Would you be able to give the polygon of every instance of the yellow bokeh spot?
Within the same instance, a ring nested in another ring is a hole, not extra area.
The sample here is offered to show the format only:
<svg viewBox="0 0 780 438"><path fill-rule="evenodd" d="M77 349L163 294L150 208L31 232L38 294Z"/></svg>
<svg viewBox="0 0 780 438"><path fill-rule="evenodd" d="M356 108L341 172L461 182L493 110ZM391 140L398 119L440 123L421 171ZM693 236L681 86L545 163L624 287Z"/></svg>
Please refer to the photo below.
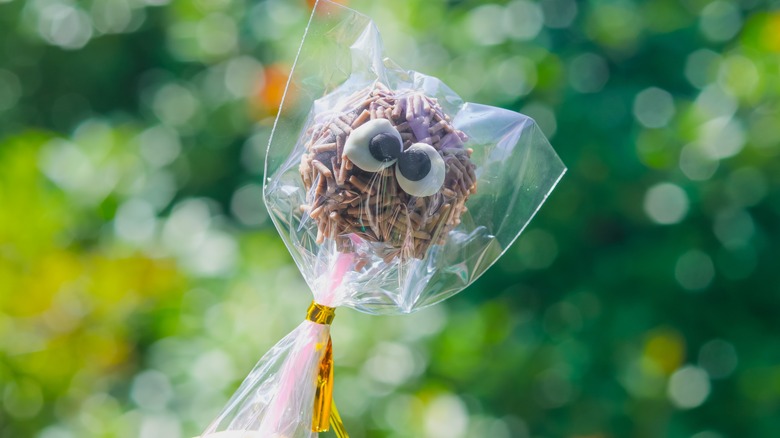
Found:
<svg viewBox="0 0 780 438"><path fill-rule="evenodd" d="M775 52L780 52L780 12L777 12L769 16L764 25L763 34L764 43L768 50Z"/></svg>
<svg viewBox="0 0 780 438"><path fill-rule="evenodd" d="M677 369L681 365L685 358L685 345L684 340L680 334L676 331L671 329L660 329L650 333L645 343L643 351L643 355L645 359L650 361L660 370L665 374L669 375Z"/></svg>
<svg viewBox="0 0 780 438"><path fill-rule="evenodd" d="M7 311L13 316L34 316L42 313L51 307L55 297L64 287L74 286L83 274L83 269L77 256L72 253L58 249L53 249L49 252L41 255L39 259L32 262L27 271L16 277L13 283L15 287L10 293L25 298L10 300L7 306Z"/></svg>

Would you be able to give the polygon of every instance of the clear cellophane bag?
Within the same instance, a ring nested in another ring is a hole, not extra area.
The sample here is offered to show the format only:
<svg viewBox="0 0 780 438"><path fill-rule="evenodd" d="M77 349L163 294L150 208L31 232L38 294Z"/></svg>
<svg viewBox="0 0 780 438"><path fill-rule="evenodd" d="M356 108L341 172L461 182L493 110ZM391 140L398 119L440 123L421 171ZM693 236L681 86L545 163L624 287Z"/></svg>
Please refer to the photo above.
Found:
<svg viewBox="0 0 780 438"><path fill-rule="evenodd" d="M313 294L313 303L303 322L265 354L203 436L215 438L311 438L332 425L339 436L346 436L331 400L333 377L330 324L337 307L348 307L370 314L405 314L439 302L464 289L494 263L514 242L561 178L566 169L532 118L506 109L465 102L438 78L403 69L384 56L381 38L375 24L367 17L341 5L321 0L314 7L294 65L268 147L263 194L271 217ZM398 149L382 155L388 144Z"/></svg>

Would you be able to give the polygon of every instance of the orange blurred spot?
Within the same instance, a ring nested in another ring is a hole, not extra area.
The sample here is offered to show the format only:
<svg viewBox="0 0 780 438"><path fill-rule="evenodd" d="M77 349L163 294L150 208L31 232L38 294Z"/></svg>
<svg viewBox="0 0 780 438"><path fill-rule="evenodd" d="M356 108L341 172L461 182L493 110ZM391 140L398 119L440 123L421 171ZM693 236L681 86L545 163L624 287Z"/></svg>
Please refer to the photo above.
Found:
<svg viewBox="0 0 780 438"><path fill-rule="evenodd" d="M669 375L677 369L682 364L685 354L685 350L684 339L677 331L669 329L663 329L652 332L646 341L644 348L644 357L654 363L664 374Z"/></svg>
<svg viewBox="0 0 780 438"><path fill-rule="evenodd" d="M278 64L274 64L264 69L264 80L254 94L251 103L253 112L258 118L269 114L274 115L278 112L281 103L284 96L285 90L289 76L289 69ZM288 95L288 99L292 99L293 95Z"/></svg>
<svg viewBox="0 0 780 438"><path fill-rule="evenodd" d="M775 52L780 52L780 13L775 13L770 15L765 24L763 34L764 43L769 50Z"/></svg>

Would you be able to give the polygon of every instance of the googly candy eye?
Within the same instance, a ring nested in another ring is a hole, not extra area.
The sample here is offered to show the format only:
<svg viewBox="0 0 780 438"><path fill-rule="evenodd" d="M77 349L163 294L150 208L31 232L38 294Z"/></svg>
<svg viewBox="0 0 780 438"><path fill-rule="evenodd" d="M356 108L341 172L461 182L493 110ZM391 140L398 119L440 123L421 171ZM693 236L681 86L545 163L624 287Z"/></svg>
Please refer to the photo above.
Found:
<svg viewBox="0 0 780 438"><path fill-rule="evenodd" d="M425 143L415 143L401 154L396 165L396 177L401 188L410 195L421 197L430 196L438 192L443 185L446 173L444 161L435 148Z"/></svg>
<svg viewBox="0 0 780 438"><path fill-rule="evenodd" d="M376 172L392 165L400 155L402 150L402 140L400 134L388 119L375 119L365 123L353 131L346 140L344 147L344 153L356 166L365 171Z"/></svg>

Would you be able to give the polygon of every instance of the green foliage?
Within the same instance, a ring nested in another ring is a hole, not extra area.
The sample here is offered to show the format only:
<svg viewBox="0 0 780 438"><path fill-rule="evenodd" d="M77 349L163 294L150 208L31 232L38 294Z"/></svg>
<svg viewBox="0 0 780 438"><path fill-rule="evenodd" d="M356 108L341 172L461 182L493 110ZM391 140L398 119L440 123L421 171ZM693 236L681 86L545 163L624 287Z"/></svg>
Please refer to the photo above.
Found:
<svg viewBox="0 0 780 438"><path fill-rule="evenodd" d="M506 256L471 288L442 305L405 317L371 317L340 309L335 327L336 397L352 437L762 437L780 434L780 337L778 260L780 200L780 14L777 2L716 0L656 1L410 1L376 2L354 0L350 5L376 18L391 57L403 66L441 77L467 100L503 106L535 117L570 170L539 214ZM188 437L197 435L263 353L299 322L311 297L261 204L262 160L271 125L312 2L281 0L116 0L42 1L0 0L0 437Z"/></svg>

